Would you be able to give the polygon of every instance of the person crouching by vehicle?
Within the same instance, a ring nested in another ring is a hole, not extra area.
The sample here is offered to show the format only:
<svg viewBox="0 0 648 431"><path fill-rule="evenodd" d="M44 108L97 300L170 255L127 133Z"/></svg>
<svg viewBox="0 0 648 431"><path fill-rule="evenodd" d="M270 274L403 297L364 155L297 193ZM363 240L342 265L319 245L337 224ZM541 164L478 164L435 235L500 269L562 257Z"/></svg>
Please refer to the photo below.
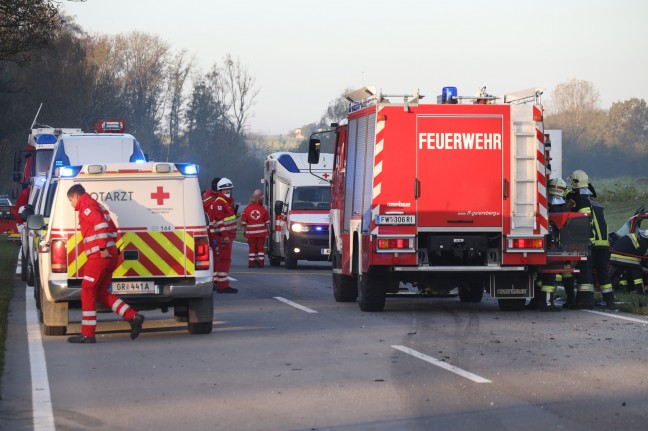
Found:
<svg viewBox="0 0 648 431"><path fill-rule="evenodd" d="M576 170L569 177L572 190L566 197L566 201L573 201L573 211L591 214L591 254L585 263L581 265L579 276L582 276L576 296L575 308L582 309L591 309L594 305L594 293L592 269L596 269L596 277L599 284L606 308L614 308L615 299L611 281L608 271L608 265L610 258L610 250L607 225L604 214L604 208L600 203L593 199L597 195L589 180L588 176L583 170Z"/></svg>
<svg viewBox="0 0 648 431"><path fill-rule="evenodd" d="M126 303L121 299L109 292L113 273L118 265L118 250L116 246L117 230L107 210L87 193L81 184L74 184L67 192L68 199L75 210L79 213L78 217L81 233L83 238L81 243L88 259L83 268L83 275L81 296L82 312L81 333L68 338L69 343L95 343L96 319L96 300L110 308L130 323L131 329L130 338L135 339L140 334L145 317L137 313Z"/></svg>
<svg viewBox="0 0 648 431"><path fill-rule="evenodd" d="M264 249L265 239L269 232L270 219L267 211L262 204L263 193L258 189L254 191L249 204L243 212L242 221L243 235L247 238L249 247L248 262L248 267L251 268L255 266L262 268L264 267L265 255Z"/></svg>
<svg viewBox="0 0 648 431"><path fill-rule="evenodd" d="M624 270L633 286L633 289L639 294L644 294L643 273L643 269L641 265L641 260L646 254L648 250L648 232L639 229L637 232L628 234L616 240L613 245L610 260L610 264L614 267L620 270Z"/></svg>

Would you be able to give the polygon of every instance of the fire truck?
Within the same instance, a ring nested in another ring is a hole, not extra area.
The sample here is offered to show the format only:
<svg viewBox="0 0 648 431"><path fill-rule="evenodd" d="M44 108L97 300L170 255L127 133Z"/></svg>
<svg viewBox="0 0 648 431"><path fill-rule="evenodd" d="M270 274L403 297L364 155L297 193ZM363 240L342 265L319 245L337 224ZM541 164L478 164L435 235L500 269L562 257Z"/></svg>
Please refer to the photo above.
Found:
<svg viewBox="0 0 648 431"><path fill-rule="evenodd" d="M264 166L264 204L268 210L271 222L271 234L268 244L268 254L271 266L278 266L283 260L287 269L296 269L298 260L324 261L329 259L328 234L330 203L330 182L334 155L323 153L317 164L309 165L306 153L279 152L271 154L266 158Z"/></svg>
<svg viewBox="0 0 648 431"><path fill-rule="evenodd" d="M480 302L486 290L497 301L501 310L519 310L533 294L534 281L540 273L576 272L573 266L589 254L589 215L574 213L548 214L546 187L550 176L550 143L543 130L542 89L533 88L497 97L483 93L473 97L458 97L456 87L445 87L435 103L421 103L421 94L389 95L376 91L376 87L364 87L345 95L350 104L348 116L342 123L332 125L336 131L329 230L335 300L339 302L358 302L362 311L382 311L388 295L399 294L401 283L413 284L420 294L446 294L455 291L462 302ZM319 139L310 139L309 162L318 162Z"/></svg>

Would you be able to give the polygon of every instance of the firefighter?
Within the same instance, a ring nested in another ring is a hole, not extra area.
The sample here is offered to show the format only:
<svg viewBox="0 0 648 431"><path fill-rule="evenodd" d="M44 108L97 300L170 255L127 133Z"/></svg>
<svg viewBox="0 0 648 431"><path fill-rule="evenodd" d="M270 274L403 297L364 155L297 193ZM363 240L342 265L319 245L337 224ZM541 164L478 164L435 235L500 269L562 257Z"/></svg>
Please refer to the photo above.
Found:
<svg viewBox="0 0 648 431"><path fill-rule="evenodd" d="M538 309L542 311L560 311L561 307L557 306L554 302L554 297L556 286L556 274L550 273L541 273L535 285L535 289L534 296L525 308L528 309ZM549 196L548 203L548 212L564 212L565 201L564 197L566 189L566 182L560 178L552 178L548 184L548 192Z"/></svg>
<svg viewBox="0 0 648 431"><path fill-rule="evenodd" d="M215 221L210 219L210 214L212 214L212 206L215 201L217 193L217 185L221 178L219 177L214 177L211 182L211 188L205 191L202 196L203 204L203 209L208 218L208 235L213 257L215 262L217 258L218 246L215 228ZM214 268L213 280L215 283L216 274Z"/></svg>
<svg viewBox="0 0 648 431"><path fill-rule="evenodd" d="M29 183L22 183L22 188L21 192L17 195L15 207L16 211L17 223L21 225L25 222L20 215L20 208L28 204L31 188Z"/></svg>
<svg viewBox="0 0 648 431"><path fill-rule="evenodd" d="M648 232L639 229L636 233L630 233L616 240L613 245L610 260L611 265L620 269L624 269L633 285L635 291L640 294L644 294L643 273L643 269L641 265L641 260L646 254L648 250Z"/></svg>
<svg viewBox="0 0 648 431"><path fill-rule="evenodd" d="M583 308L590 309L594 307L594 290L592 269L596 269L596 275L606 307L610 309L614 308L614 294L608 271L608 265L610 258L610 251L607 226L604 215L604 207L593 198L597 196L594 188L589 182L588 174L581 170L576 170L569 177L572 191L566 197L569 206L573 206L572 211L591 213L591 252L589 258L579 264L579 285L574 307L579 309Z"/></svg>
<svg viewBox="0 0 648 431"><path fill-rule="evenodd" d="M107 210L87 193L81 184L74 184L67 192L68 199L78 215L80 228L83 239L82 243L87 259L83 269L83 275L81 297L82 312L81 333L68 338L69 343L95 343L96 317L96 300L110 308L130 323L131 329L130 335L131 339L137 338L141 331L145 317L137 313L121 299L109 292L113 272L117 268L119 251L116 246L117 230Z"/></svg>
<svg viewBox="0 0 648 431"><path fill-rule="evenodd" d="M217 193L209 213L209 218L214 225L215 235L218 245L218 251L215 268L215 283L214 290L218 293L237 293L238 289L231 287L229 283L228 276L231 263L232 244L236 235L237 227L237 217L234 205L234 201L231 195L233 184L228 178L221 178L217 184Z"/></svg>
<svg viewBox="0 0 648 431"><path fill-rule="evenodd" d="M256 266L264 268L265 254L264 249L265 239L269 234L269 229L270 221L268 211L263 207L262 200L263 196L262 191L258 189L254 191L249 204L245 209L242 216L242 221L243 235L247 238L249 247L248 262L248 267L252 268Z"/></svg>

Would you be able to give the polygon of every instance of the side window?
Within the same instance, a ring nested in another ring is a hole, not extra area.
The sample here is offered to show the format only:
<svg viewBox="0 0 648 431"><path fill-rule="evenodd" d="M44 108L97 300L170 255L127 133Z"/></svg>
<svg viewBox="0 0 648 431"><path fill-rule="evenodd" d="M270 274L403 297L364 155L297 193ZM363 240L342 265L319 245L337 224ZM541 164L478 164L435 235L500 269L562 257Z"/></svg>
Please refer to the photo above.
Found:
<svg viewBox="0 0 648 431"><path fill-rule="evenodd" d="M54 197L58 183L58 181L52 181L50 184L46 194L44 197L46 199L42 215L46 218L50 216L51 211L53 203Z"/></svg>

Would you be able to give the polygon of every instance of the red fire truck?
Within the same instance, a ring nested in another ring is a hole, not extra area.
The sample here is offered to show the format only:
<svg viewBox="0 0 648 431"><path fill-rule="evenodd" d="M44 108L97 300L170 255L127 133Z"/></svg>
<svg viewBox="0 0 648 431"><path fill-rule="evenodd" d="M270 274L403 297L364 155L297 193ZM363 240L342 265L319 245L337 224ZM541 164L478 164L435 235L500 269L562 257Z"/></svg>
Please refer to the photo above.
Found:
<svg viewBox="0 0 648 431"><path fill-rule="evenodd" d="M358 301L362 311L379 311L384 308L386 296L398 293L401 281L417 286L420 293L448 293L456 289L462 302L480 302L485 290L498 301L501 310L521 310L526 299L533 296L533 284L540 272L574 272L573 266L588 255L589 217L573 213L548 214L546 189L550 173L550 144L543 131L542 89L535 88L499 97L482 94L477 97L459 97L455 87L445 87L436 104L422 104L420 94L390 96L376 91L375 87L365 87L345 95L350 103L348 118L336 127L336 141L331 194L330 233L334 298L340 302ZM309 163L318 161L319 141L313 138L309 148Z"/></svg>

